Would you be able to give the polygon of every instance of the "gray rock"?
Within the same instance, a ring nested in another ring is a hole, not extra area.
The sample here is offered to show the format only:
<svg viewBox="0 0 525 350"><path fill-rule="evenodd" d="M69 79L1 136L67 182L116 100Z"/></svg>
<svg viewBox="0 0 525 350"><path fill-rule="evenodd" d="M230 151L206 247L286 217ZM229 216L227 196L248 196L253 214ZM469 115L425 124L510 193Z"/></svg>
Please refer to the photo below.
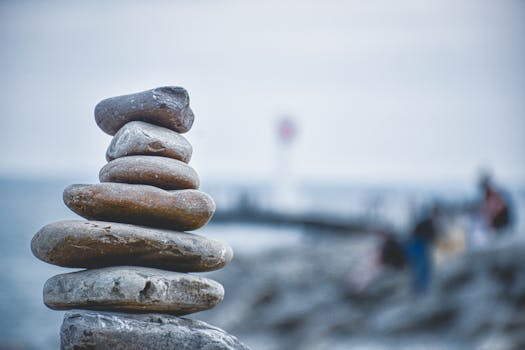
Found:
<svg viewBox="0 0 525 350"><path fill-rule="evenodd" d="M194 169L185 163L171 158L152 156L129 156L116 159L108 163L100 170L99 176L100 182L112 182L150 185L169 190L184 189L197 189L199 186L199 179L198 175Z"/></svg>
<svg viewBox="0 0 525 350"><path fill-rule="evenodd" d="M146 350L150 349L207 350L217 349L232 350L249 350L237 338L220 329L200 321L159 314L128 314L99 312L75 310L66 313L61 329L61 349L66 350L98 349L103 350Z"/></svg>
<svg viewBox="0 0 525 350"><path fill-rule="evenodd" d="M123 126L127 123L133 121L143 121L164 127L182 133L189 131L193 123L194 117L193 113L189 106L189 97L187 92L184 88L170 86L168 87L161 87L137 93L109 98L98 103L95 108L95 118L96 122L101 129L108 134L113 135Z"/></svg>
<svg viewBox="0 0 525 350"><path fill-rule="evenodd" d="M125 156L136 155L151 155L168 157L182 161L186 163L190 161L192 153L192 146L183 136L169 129L155 125L139 121L134 121L126 124L115 134L106 152L106 158L108 161Z"/></svg>
<svg viewBox="0 0 525 350"><path fill-rule="evenodd" d="M94 269L57 275L47 280L44 286L44 304L53 309L63 310L78 308L82 309L109 310L136 312L156 312L183 315L210 309L222 301L224 294L224 290L221 284L206 278L187 274L142 267L108 267L99 269Z"/></svg>
<svg viewBox="0 0 525 350"><path fill-rule="evenodd" d="M215 210L215 204L212 198L203 192L196 190L185 190L167 191L148 185L144 185L113 183L103 183L88 185L70 185L64 191L63 198L66 205L76 213L88 219L135 224L156 227L161 227L176 230L195 230L206 224L211 218Z"/></svg>
<svg viewBox="0 0 525 350"><path fill-rule="evenodd" d="M96 221L69 220L52 223L42 228L32 239L31 248L34 255L43 261L60 266L78 268L93 268L109 266L128 265L151 267L183 272L199 272L215 270L224 266L231 261L233 253L230 247L224 243L208 239L202 236L188 233L156 229L119 223Z"/></svg>

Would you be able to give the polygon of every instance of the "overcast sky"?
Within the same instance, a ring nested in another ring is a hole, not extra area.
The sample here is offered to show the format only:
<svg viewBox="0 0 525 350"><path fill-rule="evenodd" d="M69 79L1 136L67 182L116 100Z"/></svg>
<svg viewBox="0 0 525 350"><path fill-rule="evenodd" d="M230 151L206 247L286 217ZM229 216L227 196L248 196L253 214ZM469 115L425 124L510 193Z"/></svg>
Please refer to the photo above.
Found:
<svg viewBox="0 0 525 350"><path fill-rule="evenodd" d="M479 167L490 167L502 180L525 183L525 0L442 0L298 1L190 0L186 1L0 1L0 97L1 111L0 146L0 174L11 176L54 176L75 175L96 178L111 138L98 129L93 118L93 106L101 99L169 84L187 87L196 117L194 128L186 135L195 148L192 163L205 181L264 179L274 177L277 149L275 122L283 113L294 117L300 128L290 162L298 179L311 180L461 182L473 180Z"/></svg>

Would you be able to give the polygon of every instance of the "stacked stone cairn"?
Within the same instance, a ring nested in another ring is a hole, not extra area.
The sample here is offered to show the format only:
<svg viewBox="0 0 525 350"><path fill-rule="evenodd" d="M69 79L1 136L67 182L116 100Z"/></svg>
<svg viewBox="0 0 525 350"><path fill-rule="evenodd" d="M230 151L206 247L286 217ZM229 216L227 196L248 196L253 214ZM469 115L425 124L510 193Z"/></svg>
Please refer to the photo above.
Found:
<svg viewBox="0 0 525 350"><path fill-rule="evenodd" d="M192 154L192 145L179 133L185 133L191 128L194 118L187 91L179 87L163 87L138 93L102 100L95 108L96 123L105 132L114 136L105 156L109 162L99 171L100 184L73 184L63 191L64 203L74 212L87 219L55 222L44 227L33 237L31 248L36 257L51 264L85 270L53 276L45 284L43 294L45 304L52 309L67 310L61 329L61 349L247 349L236 338L219 329L200 321L177 317L209 309L223 300L224 290L222 285L213 280L186 273L210 271L222 268L232 259L232 249L227 245L186 231L197 230L211 219L216 206L210 196L200 191L198 174L188 164Z"/></svg>

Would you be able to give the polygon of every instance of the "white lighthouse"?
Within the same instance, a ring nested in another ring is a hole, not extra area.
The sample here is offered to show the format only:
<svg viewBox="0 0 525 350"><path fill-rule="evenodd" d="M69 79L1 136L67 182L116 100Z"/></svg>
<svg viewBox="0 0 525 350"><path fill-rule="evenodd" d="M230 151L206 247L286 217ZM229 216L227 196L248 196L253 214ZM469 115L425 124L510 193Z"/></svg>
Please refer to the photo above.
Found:
<svg viewBox="0 0 525 350"><path fill-rule="evenodd" d="M280 210L289 212L297 209L298 201L296 182L294 178L293 166L294 164L294 150L293 145L297 137L298 129L296 124L292 117L285 115L277 119L277 148L275 176L273 180L274 189L273 198L275 207Z"/></svg>

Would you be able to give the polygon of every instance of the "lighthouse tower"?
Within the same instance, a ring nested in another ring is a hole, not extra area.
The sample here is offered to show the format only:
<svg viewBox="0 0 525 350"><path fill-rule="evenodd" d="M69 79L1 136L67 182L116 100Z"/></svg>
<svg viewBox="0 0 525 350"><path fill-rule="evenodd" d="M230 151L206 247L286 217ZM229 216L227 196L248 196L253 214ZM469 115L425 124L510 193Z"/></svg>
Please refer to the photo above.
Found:
<svg viewBox="0 0 525 350"><path fill-rule="evenodd" d="M297 137L298 129L296 124L292 117L286 115L280 117L277 121L277 148L275 176L273 180L274 188L273 198L275 207L283 211L292 211L297 207L298 201L296 182L294 178L293 165L294 161L293 152L294 150L293 145Z"/></svg>

